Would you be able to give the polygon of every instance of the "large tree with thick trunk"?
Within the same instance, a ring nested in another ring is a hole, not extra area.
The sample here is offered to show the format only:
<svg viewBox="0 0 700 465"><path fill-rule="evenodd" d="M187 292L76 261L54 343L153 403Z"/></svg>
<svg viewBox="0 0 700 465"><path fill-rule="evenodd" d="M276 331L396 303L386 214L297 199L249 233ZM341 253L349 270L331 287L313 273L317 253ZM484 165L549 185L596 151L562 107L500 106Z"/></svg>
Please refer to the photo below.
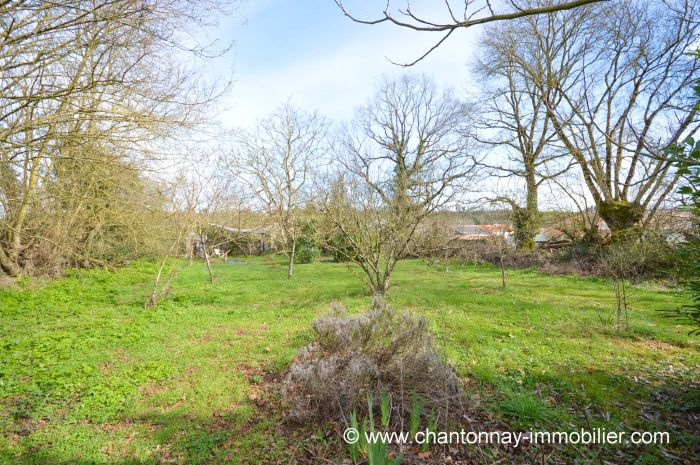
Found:
<svg viewBox="0 0 700 465"><path fill-rule="evenodd" d="M517 22L493 24L483 32L479 45L480 53L474 69L481 83L478 139L492 151L483 163L493 177L509 181L518 180L514 193L501 193L489 200L508 205L512 210L512 219L516 244L520 249L531 250L535 248L535 237L539 230L541 219L539 208L539 190L543 184L567 171L571 166L571 162L565 159L565 154L556 143L556 136L542 94L529 73L520 66L519 62L525 60L530 52L520 39L520 29L523 25Z"/></svg>
<svg viewBox="0 0 700 465"><path fill-rule="evenodd" d="M700 25L697 21L700 5L687 0L649 1L630 0L613 2L575 10L525 18L520 38L528 51L515 56L519 65L537 86L558 140L575 162L600 215L615 236L637 230L646 224L672 193L679 177L672 160L664 149L698 129L697 109L692 108L691 84L698 76L700 60L689 52L698 46Z"/></svg>

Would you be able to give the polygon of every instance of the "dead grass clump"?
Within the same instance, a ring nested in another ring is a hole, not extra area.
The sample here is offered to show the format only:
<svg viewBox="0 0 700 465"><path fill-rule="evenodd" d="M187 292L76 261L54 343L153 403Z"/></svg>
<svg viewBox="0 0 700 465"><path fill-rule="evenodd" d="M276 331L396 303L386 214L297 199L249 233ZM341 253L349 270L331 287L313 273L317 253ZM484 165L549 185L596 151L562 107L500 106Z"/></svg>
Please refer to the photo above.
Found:
<svg viewBox="0 0 700 465"><path fill-rule="evenodd" d="M345 419L351 410L366 410L368 393L377 399L383 394L390 395L392 415L398 421L409 414L414 393L425 403L425 411L444 419L460 411L462 406L462 393L455 372L437 353L434 335L430 331L426 319L404 312L399 312L377 301L371 309L363 314L348 316L341 305L332 304L330 313L317 319L312 325L317 337L314 342L300 350L283 384L283 395L290 403L289 417L297 421Z"/></svg>

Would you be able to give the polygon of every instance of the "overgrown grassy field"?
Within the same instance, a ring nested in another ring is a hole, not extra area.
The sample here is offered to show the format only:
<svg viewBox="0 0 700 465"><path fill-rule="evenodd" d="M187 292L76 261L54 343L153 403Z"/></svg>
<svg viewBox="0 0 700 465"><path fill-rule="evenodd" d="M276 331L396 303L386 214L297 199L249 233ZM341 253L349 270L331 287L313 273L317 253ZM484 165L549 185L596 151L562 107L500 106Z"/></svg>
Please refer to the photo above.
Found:
<svg viewBox="0 0 700 465"><path fill-rule="evenodd" d="M292 437L280 432L281 415L264 406L268 378L287 369L296 351L311 339L310 322L334 300L343 302L352 313L366 309L371 301L363 284L342 264L326 262L296 266L294 280L288 280L283 262L265 256L254 261L216 264L217 284L210 285L204 264L193 264L176 277L170 293L154 311L142 308L157 265L143 262L117 271L76 271L51 282L22 282L0 290L0 463L36 464L289 463L312 452L323 455L323 444L339 440L327 427ZM487 266L451 264L449 272L411 260L400 264L389 300L394 307L426 315L472 396L499 421L512 428L566 430L589 425L618 430L662 430L671 432L673 444L665 449L649 446L633 452L638 463L664 463L675 455L687 460L699 447L692 415L698 415L699 340L688 335L690 328L663 317L657 310L680 307L687 300L679 291L651 285L634 286L629 314L630 330L617 334L609 320L615 299L609 282L592 278L549 276L530 270L509 270L507 288L501 287L500 270ZM584 464L596 451L581 450Z"/></svg>

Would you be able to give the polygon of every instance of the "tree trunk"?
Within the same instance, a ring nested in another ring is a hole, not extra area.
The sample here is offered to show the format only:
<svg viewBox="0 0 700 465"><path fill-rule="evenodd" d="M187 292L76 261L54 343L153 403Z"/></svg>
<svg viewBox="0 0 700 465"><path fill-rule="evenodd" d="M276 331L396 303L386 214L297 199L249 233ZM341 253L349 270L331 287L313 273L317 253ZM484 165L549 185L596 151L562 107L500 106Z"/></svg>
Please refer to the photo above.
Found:
<svg viewBox="0 0 700 465"><path fill-rule="evenodd" d="M388 291L390 283L390 276L385 276L385 277L381 275L377 277L377 281L372 290L374 296L384 299Z"/></svg>
<svg viewBox="0 0 700 465"><path fill-rule="evenodd" d="M643 206L636 202L631 202L624 200L605 200L598 202L598 212L610 229L612 240L624 239L637 234L645 213Z"/></svg>
<svg viewBox="0 0 700 465"><path fill-rule="evenodd" d="M208 255L205 239L205 235L200 233L200 238L202 245L202 249L207 267L210 279L211 284L215 284L215 275L214 275L209 254Z"/></svg>
<svg viewBox="0 0 700 465"><path fill-rule="evenodd" d="M8 254L0 246L0 268L8 275L12 277L16 277L22 275L22 269L18 262L16 253L12 254L13 253Z"/></svg>
<svg viewBox="0 0 700 465"><path fill-rule="evenodd" d="M195 237L195 232L190 227L186 232L186 256L189 262L191 263L194 257Z"/></svg>
<svg viewBox="0 0 700 465"><path fill-rule="evenodd" d="M506 273L504 265L503 248L503 246L502 242L499 242L500 267L501 273L502 283L502 287L506 288Z"/></svg>
<svg viewBox="0 0 700 465"><path fill-rule="evenodd" d="M154 283L153 287L148 300L144 305L145 309L154 308L157 304L159 295L158 290L158 286L160 282L162 275L163 270L169 254L166 254L161 261Z"/></svg>
<svg viewBox="0 0 700 465"><path fill-rule="evenodd" d="M159 284L166 264L168 259L179 244L180 238L179 235L168 251L163 257L160 264L149 299L145 302L144 307L147 309L155 307L157 305L159 297L163 292L167 291L169 284L169 279L159 291Z"/></svg>
<svg viewBox="0 0 700 465"><path fill-rule="evenodd" d="M528 171L526 178L526 203L525 208L514 206L513 211L513 221L515 232L515 241L518 249L531 251L535 249L536 245L535 238L539 230L540 222L540 217L538 207L538 188L533 168L532 172Z"/></svg>
<svg viewBox="0 0 700 465"><path fill-rule="evenodd" d="M291 279L293 275L293 270L295 257L296 249L296 241L292 241L291 250L289 257L288 274L288 278Z"/></svg>

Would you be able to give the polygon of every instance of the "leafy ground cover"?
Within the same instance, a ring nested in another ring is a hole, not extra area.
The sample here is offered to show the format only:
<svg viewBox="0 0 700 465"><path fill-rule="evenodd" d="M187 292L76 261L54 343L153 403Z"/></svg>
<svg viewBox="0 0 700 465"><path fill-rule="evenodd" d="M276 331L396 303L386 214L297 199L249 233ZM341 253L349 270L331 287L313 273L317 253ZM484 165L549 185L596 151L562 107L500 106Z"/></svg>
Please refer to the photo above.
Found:
<svg viewBox="0 0 700 465"><path fill-rule="evenodd" d="M44 464L277 463L343 458L338 433L333 427L316 426L293 431L282 426L282 416L271 401L270 383L288 368L297 349L310 341L310 321L328 310L329 301L341 301L352 313L368 308L371 297L344 264L325 262L297 266L294 279L288 281L283 263L267 256L252 261L216 263L217 285L209 284L204 264L193 264L177 277L170 294L154 310L144 310L143 302L157 265L144 261L116 271L74 271L55 281L21 283L0 289L0 463ZM511 428L567 430L577 427L604 427L615 430L658 430L671 432L672 445L610 449L584 448L566 452L586 463L605 459L623 463L692 462L698 447L700 341L688 333L690 328L663 317L658 311L686 304L688 296L658 284L634 286L630 301L629 330L618 334L608 321L615 301L610 284L603 279L544 275L532 270L509 270L507 288L501 286L500 271L489 266L452 264L448 272L417 261L401 263L389 300L393 306L427 316L471 396L496 421Z"/></svg>

